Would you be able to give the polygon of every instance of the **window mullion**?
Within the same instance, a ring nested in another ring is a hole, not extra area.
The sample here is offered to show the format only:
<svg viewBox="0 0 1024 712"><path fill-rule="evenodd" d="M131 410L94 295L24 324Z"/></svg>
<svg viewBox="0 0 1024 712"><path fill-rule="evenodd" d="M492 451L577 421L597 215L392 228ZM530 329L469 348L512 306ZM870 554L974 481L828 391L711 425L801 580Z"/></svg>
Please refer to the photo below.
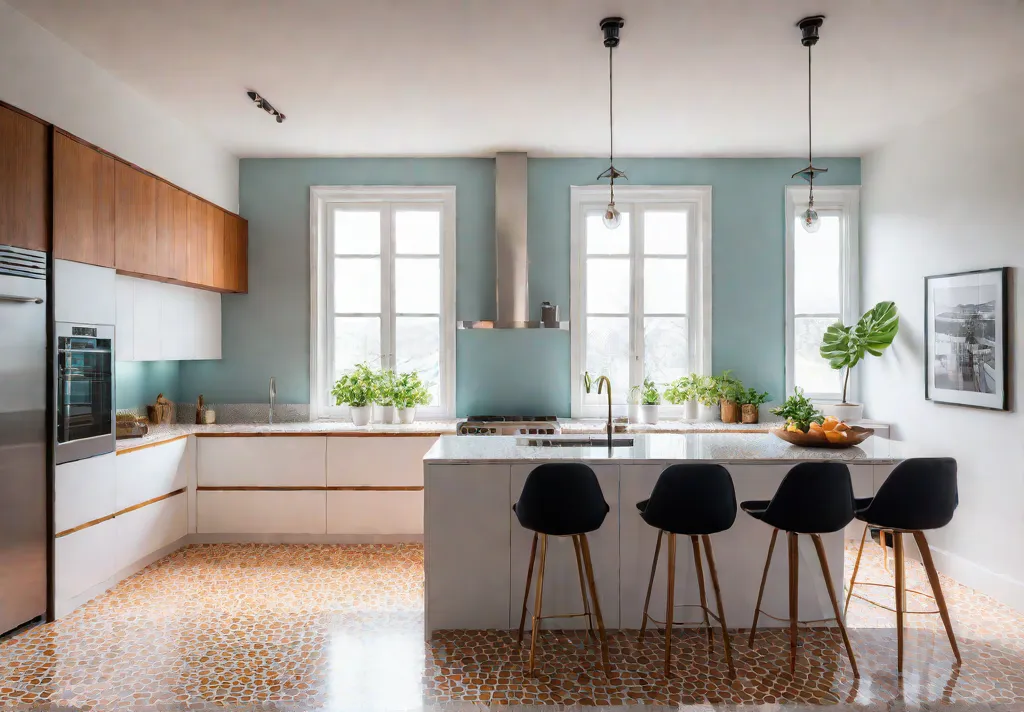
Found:
<svg viewBox="0 0 1024 712"><path fill-rule="evenodd" d="M644 377L644 334L643 291L644 287L643 258L644 209L639 205L634 203L630 208L631 221L630 250L631 272L630 333L630 387L642 384Z"/></svg>
<svg viewBox="0 0 1024 712"><path fill-rule="evenodd" d="M380 360L382 368L393 368L394 320L394 310L393 306L394 294L393 278L394 274L394 262L393 209L392 204L386 203L381 206L380 212L381 216L381 322L381 355Z"/></svg>

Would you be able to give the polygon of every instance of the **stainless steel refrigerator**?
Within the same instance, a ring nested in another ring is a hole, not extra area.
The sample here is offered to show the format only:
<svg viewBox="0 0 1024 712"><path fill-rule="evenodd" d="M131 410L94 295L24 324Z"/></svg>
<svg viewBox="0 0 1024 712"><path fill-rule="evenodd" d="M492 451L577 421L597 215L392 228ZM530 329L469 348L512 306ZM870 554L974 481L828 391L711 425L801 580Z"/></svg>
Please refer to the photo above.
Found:
<svg viewBox="0 0 1024 712"><path fill-rule="evenodd" d="M47 613L48 478L47 389L47 257L45 253L0 245L0 635Z"/></svg>

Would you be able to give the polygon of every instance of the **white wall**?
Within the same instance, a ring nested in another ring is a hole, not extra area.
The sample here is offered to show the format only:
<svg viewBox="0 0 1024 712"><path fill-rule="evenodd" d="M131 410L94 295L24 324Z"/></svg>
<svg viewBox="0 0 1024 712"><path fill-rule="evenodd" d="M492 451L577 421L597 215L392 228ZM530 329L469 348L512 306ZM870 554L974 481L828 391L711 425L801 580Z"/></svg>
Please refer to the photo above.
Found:
<svg viewBox="0 0 1024 712"><path fill-rule="evenodd" d="M869 358L863 369L863 395L870 417L895 424L894 434L908 453L954 456L959 462L960 506L951 525L930 537L940 569L962 582L1024 611L1024 413L984 411L931 403L924 399L923 330L924 276L984 268L1024 267L1024 84L1024 78L980 96L896 138L862 160L861 276L863 306L893 298L901 311L901 331L892 350L879 359ZM1024 313L1024 290L1013 288L1011 279L1011 364L1024 362L1024 330L1013 316ZM1022 405L1020 367L1011 376L1011 404Z"/></svg>
<svg viewBox="0 0 1024 712"><path fill-rule="evenodd" d="M183 124L166 108L141 95L55 36L0 0L0 99L31 113L152 172L231 211L238 210L238 159L205 137Z"/></svg>

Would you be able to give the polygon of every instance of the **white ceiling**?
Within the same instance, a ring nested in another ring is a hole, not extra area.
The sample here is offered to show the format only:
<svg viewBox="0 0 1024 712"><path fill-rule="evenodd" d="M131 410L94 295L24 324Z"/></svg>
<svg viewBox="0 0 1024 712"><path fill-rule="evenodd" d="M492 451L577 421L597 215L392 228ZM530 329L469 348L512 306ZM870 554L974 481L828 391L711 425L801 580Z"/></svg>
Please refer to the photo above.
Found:
<svg viewBox="0 0 1024 712"><path fill-rule="evenodd" d="M93 0L6 0L102 66L240 156L357 156L490 155L499 150L528 150L533 155L601 155L607 152L607 55L597 23L606 15L621 14L627 22L616 55L616 146L618 155L750 156L800 155L806 148L806 56L794 23L804 15L822 12L828 16L815 51L815 154L858 156L904 127L912 125L1024 70L1024 4L1018 0ZM255 88L289 117L282 126L254 107L244 92Z"/></svg>

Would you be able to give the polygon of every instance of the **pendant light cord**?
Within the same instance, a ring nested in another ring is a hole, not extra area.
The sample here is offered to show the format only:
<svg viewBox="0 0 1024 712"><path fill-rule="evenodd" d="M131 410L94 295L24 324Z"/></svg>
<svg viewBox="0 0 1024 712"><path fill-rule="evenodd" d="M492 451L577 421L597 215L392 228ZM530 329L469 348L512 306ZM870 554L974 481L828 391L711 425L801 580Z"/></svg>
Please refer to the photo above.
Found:
<svg viewBox="0 0 1024 712"><path fill-rule="evenodd" d="M614 47L610 46L609 49L609 116L610 138L610 155L609 162L612 169L612 173L610 177L610 204L614 205L614 134L613 111L613 93L614 89L613 78L613 53Z"/></svg>
<svg viewBox="0 0 1024 712"><path fill-rule="evenodd" d="M808 44L808 143L808 162L810 170L809 181L809 202L813 206L813 181L814 175L813 166L812 143L812 128L813 124L812 119L812 49L813 45Z"/></svg>

